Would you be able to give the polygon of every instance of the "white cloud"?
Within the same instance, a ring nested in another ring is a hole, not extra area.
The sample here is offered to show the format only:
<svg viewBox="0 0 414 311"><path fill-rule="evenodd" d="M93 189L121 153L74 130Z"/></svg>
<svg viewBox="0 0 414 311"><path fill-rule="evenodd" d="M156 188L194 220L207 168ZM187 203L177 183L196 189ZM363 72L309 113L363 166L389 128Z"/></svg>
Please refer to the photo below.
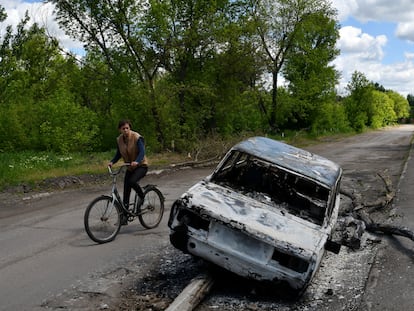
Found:
<svg viewBox="0 0 414 311"><path fill-rule="evenodd" d="M340 0L333 0L332 2L333 6L337 8L339 12L338 17L340 21L345 21L349 16L353 16L356 19L362 22L373 21L378 21L399 22L410 21L414 18L413 14L414 10L414 2L411 0L353 0L348 1Z"/></svg>
<svg viewBox="0 0 414 311"><path fill-rule="evenodd" d="M0 36L3 36L6 28L9 25L13 26L14 30L16 27L24 17L27 11L30 18L29 26L35 23L46 28L49 35L57 38L61 42L61 46L67 50L78 52L82 49L82 44L72 39L65 34L63 30L60 29L58 24L55 19L53 14L54 8L53 4L49 3L35 2L26 2L19 0L3 0L2 5L5 9L8 16L6 20L2 23L0 23Z"/></svg>
<svg viewBox="0 0 414 311"><path fill-rule="evenodd" d="M404 22L412 20L413 16L414 7L414 3L410 0L395 0L391 1L385 0L377 0L365 1L359 0L359 7L358 11L354 12L356 18L362 21L377 21L400 22Z"/></svg>
<svg viewBox="0 0 414 311"><path fill-rule="evenodd" d="M396 33L396 37L414 42L414 1L410 0L395 0L391 1L387 0L353 0L349 1L339 0L333 0L332 4L338 11L338 20L341 22L347 20L350 16L363 23L370 21L385 22L395 23L397 26Z"/></svg>
<svg viewBox="0 0 414 311"><path fill-rule="evenodd" d="M404 54L406 59L409 60L414 59L414 52L405 52Z"/></svg>
<svg viewBox="0 0 414 311"><path fill-rule="evenodd" d="M399 23L398 25L395 33L397 37L407 40L411 42L414 42L414 21L410 21L410 22Z"/></svg>
<svg viewBox="0 0 414 311"><path fill-rule="evenodd" d="M381 61L384 55L383 48L387 42L387 38L385 35L381 35L374 37L366 33L363 33L361 29L351 26L347 26L340 29L340 38L337 45L341 52L346 53L358 54L359 59L360 58L368 61L372 60L377 61Z"/></svg>
<svg viewBox="0 0 414 311"><path fill-rule="evenodd" d="M387 43L387 36L381 35L375 37L365 33L361 29L351 26L347 26L340 29L340 38L338 42L338 47L341 51L341 55L334 61L335 68L341 73L339 92L343 92L351 79L352 73L356 71L362 72L366 76L368 80L379 83L387 89L391 89L397 91L405 96L414 90L414 83L412 78L414 75L414 64L413 66L414 53L405 53L405 60L401 62L387 65L382 64L382 60L384 55L384 49Z"/></svg>
<svg viewBox="0 0 414 311"><path fill-rule="evenodd" d="M362 72L366 76L368 80L379 83L387 89L393 90L405 96L414 92L414 65L413 61L414 57L414 53L406 53L406 59L403 61L391 64L384 65L379 61L371 61L369 62L364 59L357 53L346 53L340 55L334 62L335 67L341 74L339 89L342 93L351 79L352 73L356 71Z"/></svg>
<svg viewBox="0 0 414 311"><path fill-rule="evenodd" d="M337 44L341 51L341 55L336 59L334 63L341 76L339 91L344 92L346 86L350 80L353 71L361 71L370 81L377 82L386 88L394 90L405 96L414 93L414 52L409 42L414 42L414 0L353 0L349 1L339 0L333 0L332 4L338 11L338 22L344 22L351 17L363 24L370 21L377 22L380 26L385 27L381 22L388 22L387 27L396 27L387 34L394 32L395 38L388 38L384 35L375 36L368 33L364 33L362 29L350 26L342 27L340 31L340 38ZM385 49L390 53L401 56L401 60L386 64L382 63ZM395 43L395 39L401 39L400 44L397 48L390 44Z"/></svg>
<svg viewBox="0 0 414 311"><path fill-rule="evenodd" d="M358 7L357 0L350 0L346 1L342 0L332 0L331 2L333 7L337 9L338 13L338 20L340 21L344 21L356 11L357 11Z"/></svg>

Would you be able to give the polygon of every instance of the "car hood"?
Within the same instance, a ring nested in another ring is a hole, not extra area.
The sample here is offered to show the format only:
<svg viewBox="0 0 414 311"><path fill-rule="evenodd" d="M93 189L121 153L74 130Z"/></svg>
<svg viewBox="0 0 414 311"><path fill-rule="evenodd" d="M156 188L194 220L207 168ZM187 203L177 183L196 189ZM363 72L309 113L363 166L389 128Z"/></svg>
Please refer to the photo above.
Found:
<svg viewBox="0 0 414 311"><path fill-rule="evenodd" d="M203 216L209 218L211 217L236 229L242 230L254 237L286 251L291 252L294 250L300 253L305 257L311 257L314 253L319 253L328 236L326 232L319 226L308 221L284 212L269 204L269 205L263 203L227 188L218 185L211 182L201 181L188 190L183 196L189 200L187 208L191 209Z"/></svg>

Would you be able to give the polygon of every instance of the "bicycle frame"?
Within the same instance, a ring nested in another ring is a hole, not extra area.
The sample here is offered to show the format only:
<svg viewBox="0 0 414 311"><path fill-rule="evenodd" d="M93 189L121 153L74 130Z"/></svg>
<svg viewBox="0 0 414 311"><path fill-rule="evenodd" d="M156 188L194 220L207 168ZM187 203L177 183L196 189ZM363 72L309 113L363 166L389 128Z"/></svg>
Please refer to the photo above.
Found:
<svg viewBox="0 0 414 311"><path fill-rule="evenodd" d="M123 167L128 166L130 165L128 164L123 164L117 171L113 171L111 167L109 166L108 165L108 170L110 174L112 177L112 187L111 191L112 203L113 206L115 203L115 201L117 201L123 210L129 213L128 209L126 209L121 198L118 190L116 185L117 177L120 173Z"/></svg>
<svg viewBox="0 0 414 311"><path fill-rule="evenodd" d="M123 167L130 166L130 163L125 163L117 170L112 170L112 167L108 166L108 170L113 179L112 182L112 188L111 192L112 202L112 206L114 206L116 200L118 202L122 209L126 214L129 217L137 217L144 214L149 211L147 210L149 209L142 209L144 210L139 209L139 213L134 205L134 207L131 212L131 210L130 210L124 205L117 187L116 183L118 175L120 174L123 168ZM145 192L147 188L152 189L154 188L157 189L155 185L150 184L143 186L143 191ZM164 200L164 197L162 196L161 200ZM130 203L133 204L135 203Z"/></svg>
<svg viewBox="0 0 414 311"><path fill-rule="evenodd" d="M117 177L121 172L124 166L128 166L130 163L126 163L116 170L112 170L112 166L107 166L112 179L112 187L110 195L102 195L94 199L86 208L84 216L84 224L86 232L91 239L98 243L104 243L112 241L119 232L121 226L127 224L126 219L121 216L126 215L128 222L133 221L136 216L144 228L149 229L155 228L161 221L164 210L164 198L161 192L153 185L148 185L144 186L144 192L145 202L145 208L143 200L138 201L138 194L135 193L134 203L134 207L131 211L129 206L124 206L123 201L117 187ZM150 216L142 216L148 212Z"/></svg>
<svg viewBox="0 0 414 311"><path fill-rule="evenodd" d="M108 165L108 170L113 179L112 182L111 196L112 198L112 207L115 203L115 201L117 201L121 207L124 212L129 216L135 217L139 215L135 213L133 213L124 205L119 192L116 184L117 178L123 168L130 165L129 163L124 163L119 169L115 171L109 166Z"/></svg>

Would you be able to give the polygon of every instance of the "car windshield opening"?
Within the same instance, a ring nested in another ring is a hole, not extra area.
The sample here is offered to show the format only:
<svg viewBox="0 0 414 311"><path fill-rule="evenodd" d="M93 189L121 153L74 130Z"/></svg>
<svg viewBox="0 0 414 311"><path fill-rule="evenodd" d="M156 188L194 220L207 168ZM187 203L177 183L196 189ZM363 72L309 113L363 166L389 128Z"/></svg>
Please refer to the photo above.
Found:
<svg viewBox="0 0 414 311"><path fill-rule="evenodd" d="M212 181L223 186L231 188L243 194L265 203L273 207L310 221L319 225L323 223L329 198L329 189L328 189L313 181L258 158L248 155L242 152L234 151L213 175Z"/></svg>

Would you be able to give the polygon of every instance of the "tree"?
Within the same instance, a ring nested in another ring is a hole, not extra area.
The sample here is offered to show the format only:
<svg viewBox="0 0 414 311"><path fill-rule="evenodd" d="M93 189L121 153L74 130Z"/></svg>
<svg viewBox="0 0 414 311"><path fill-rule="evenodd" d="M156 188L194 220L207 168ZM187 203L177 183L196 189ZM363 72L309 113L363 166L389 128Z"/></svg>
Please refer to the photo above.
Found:
<svg viewBox="0 0 414 311"><path fill-rule="evenodd" d="M164 11L164 22L169 43L168 48L168 58L164 58L164 67L168 74L167 79L168 85L163 84L172 95L166 103L168 107L170 120L175 117L176 122L170 122L166 125L175 135L175 140L183 140L184 145L207 126L208 120L212 120L215 113L216 103L213 99L216 93L213 72L214 63L218 54L219 35L228 24L224 14L228 11L228 1L217 1L199 0L197 1L167 1L169 9Z"/></svg>
<svg viewBox="0 0 414 311"><path fill-rule="evenodd" d="M373 88L370 82L362 72L355 71L352 75L351 80L347 85L347 89L350 94L344 101L346 113L347 113L348 119L352 128L357 131L363 131L368 124L368 117L370 106L372 99L371 97Z"/></svg>
<svg viewBox="0 0 414 311"><path fill-rule="evenodd" d="M410 106L408 100L406 99L401 95L394 91L390 91L392 90L386 92L386 93L394 103L394 111L398 120L405 119L403 118L408 118L410 115Z"/></svg>
<svg viewBox="0 0 414 311"><path fill-rule="evenodd" d="M165 146L168 134L175 139L183 139L185 145L188 140L217 127L218 113L227 113L231 111L232 104L236 99L235 93L239 94L250 87L260 74L261 67L257 65L256 48L249 39L251 31L245 24L252 22L241 11L242 2L225 0L215 1L202 0L182 1L131 1L51 0L56 6L58 20L70 35L84 42L89 53L101 53L116 80L133 83L132 89L139 90L139 101L148 105L152 119L143 121L154 123L160 142ZM109 111L119 113L119 107L112 106ZM228 65L224 60L231 60L233 67ZM130 102L128 106L139 105L135 102ZM224 98L232 100L225 103Z"/></svg>
<svg viewBox="0 0 414 311"><path fill-rule="evenodd" d="M289 83L288 88L292 96L296 100L295 109L295 114L298 121L298 126L304 128L309 127L321 111L322 106L326 107L326 103L335 103L335 87L338 81L338 74L331 63L339 53L335 45L339 36L337 22L330 17L317 12L308 15L298 27L297 30L296 40L292 44L292 48L287 54L285 65L282 71L284 76Z"/></svg>
<svg viewBox="0 0 414 311"><path fill-rule="evenodd" d="M46 30L35 23L29 27L29 18L27 12L25 18L19 23L15 32L9 25L0 47L0 149L11 150L53 150L57 151L82 150L94 144L97 131L94 114L87 109L82 108L76 100L77 93L72 83L76 79L72 76L78 72L78 68L71 57L66 58L62 56L56 39L46 35ZM48 142L44 139L48 136Z"/></svg>
<svg viewBox="0 0 414 311"><path fill-rule="evenodd" d="M373 128L378 128L395 123L396 123L397 119L396 114L394 110L394 102L386 93L373 89L371 98L373 98L369 104L370 108L368 111L368 125Z"/></svg>
<svg viewBox="0 0 414 311"><path fill-rule="evenodd" d="M1 4L0 7L0 23L6 20L7 16L7 14L4 7Z"/></svg>
<svg viewBox="0 0 414 311"><path fill-rule="evenodd" d="M103 56L107 64L115 76L125 73L133 76L132 80L139 81L146 92L146 100L150 105L149 109L152 117L152 121L155 126L158 140L162 144L165 138L161 124L159 109L156 101L155 84L162 61L166 55L166 46L169 42L167 38L161 35L165 29L165 23L154 13L159 13L166 9L162 1L134 1L130 0L120 1L105 0L101 1L81 0L50 0L56 7L57 18L60 24L70 36L84 42L88 51L99 51ZM149 14L150 11L155 14Z"/></svg>
<svg viewBox="0 0 414 311"><path fill-rule="evenodd" d="M215 1L199 0L197 1L171 1L172 5L169 17L171 33L171 43L169 63L165 67L168 73L169 90L172 94L176 94L170 101L170 117L176 115L175 133L187 142L192 135L204 135L210 132L218 131L222 133L240 130L239 124L247 125L251 122L245 122L251 114L246 113L254 104L258 114L256 102L248 103L241 97L257 98L253 94L257 81L263 67L259 63L257 55L257 45L251 38L253 29L250 25L251 21L242 12L240 3L236 1Z"/></svg>
<svg viewBox="0 0 414 311"><path fill-rule="evenodd" d="M407 96L407 100L410 106L414 106L414 95L412 94L408 94Z"/></svg>
<svg viewBox="0 0 414 311"><path fill-rule="evenodd" d="M409 104L410 112L410 117L411 119L414 118L414 95L412 94L408 94L407 96L407 100Z"/></svg>
<svg viewBox="0 0 414 311"><path fill-rule="evenodd" d="M251 0L251 15L256 22L258 35L262 46L263 56L267 63L267 69L271 76L272 82L272 102L269 113L269 125L271 129L276 130L277 126L276 122L277 118L278 105L277 101L278 79L280 74L289 54L294 47L296 42L299 38L306 39L306 36L299 30L306 30L303 24L307 22L308 18L314 14L321 16L325 16L332 19L336 16L336 12L332 8L330 2L325 0L282 0L278 1L266 0Z"/></svg>
<svg viewBox="0 0 414 311"><path fill-rule="evenodd" d="M369 81L363 73L355 71L347 87L350 94L344 101L347 114L351 125L355 130L359 131L363 130L366 126L377 128L398 122L398 120L409 116L409 108L408 101L404 99L401 95L393 91L382 91L383 88L374 83Z"/></svg>

